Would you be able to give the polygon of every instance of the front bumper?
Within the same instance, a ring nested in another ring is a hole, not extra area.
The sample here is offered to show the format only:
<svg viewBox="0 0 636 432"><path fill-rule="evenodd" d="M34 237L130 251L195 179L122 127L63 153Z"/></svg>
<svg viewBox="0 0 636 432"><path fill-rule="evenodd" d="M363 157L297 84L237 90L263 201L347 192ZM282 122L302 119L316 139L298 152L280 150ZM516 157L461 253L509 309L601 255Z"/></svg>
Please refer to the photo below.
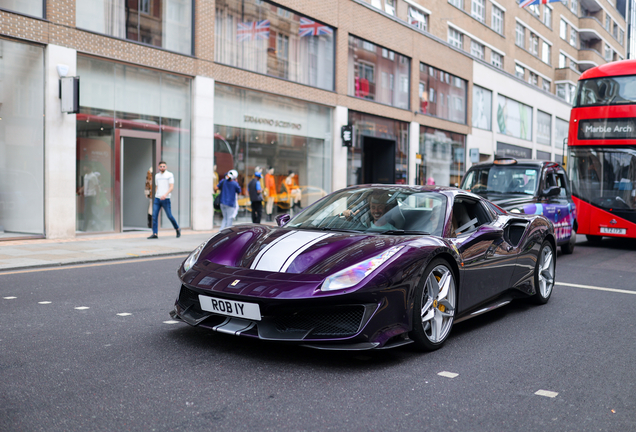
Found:
<svg viewBox="0 0 636 432"><path fill-rule="evenodd" d="M259 302L263 318L259 321L230 317L202 310L200 306L199 295L210 295L209 291L202 290L183 284L171 315L174 319L180 319L192 326L199 326L223 333L269 340L293 342L315 348L341 350L362 350L399 345L410 342L406 336L408 330L405 325L393 323L385 323L387 315L387 301L385 296L380 302L331 304L309 300L299 300L269 303Z"/></svg>

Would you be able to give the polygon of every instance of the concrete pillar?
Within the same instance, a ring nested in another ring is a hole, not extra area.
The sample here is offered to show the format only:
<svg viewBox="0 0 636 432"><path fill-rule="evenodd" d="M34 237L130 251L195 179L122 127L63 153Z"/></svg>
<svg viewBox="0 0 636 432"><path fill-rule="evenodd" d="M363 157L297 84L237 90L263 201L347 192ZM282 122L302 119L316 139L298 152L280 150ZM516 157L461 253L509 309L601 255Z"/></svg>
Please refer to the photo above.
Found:
<svg viewBox="0 0 636 432"><path fill-rule="evenodd" d="M70 238L75 237L76 223L76 114L61 113L61 101L59 95L59 77L57 69L58 63L69 67L67 76L77 76L76 62L77 56L76 50L49 44L46 49L45 60L45 156L44 177L45 199L45 233L47 238L52 239Z"/></svg>
<svg viewBox="0 0 636 432"><path fill-rule="evenodd" d="M332 166L332 192L347 186L347 168L348 148L342 145L341 131L341 127L348 124L348 107L336 106L334 110L333 123L333 143Z"/></svg>
<svg viewBox="0 0 636 432"><path fill-rule="evenodd" d="M408 184L415 185L417 173L416 156L419 151L420 123L415 122L411 122L409 125L409 133L408 170Z"/></svg>
<svg viewBox="0 0 636 432"><path fill-rule="evenodd" d="M201 76L196 76L193 81L192 92L192 126L191 149L192 165L191 163L192 226L193 230L209 230L213 228L213 176L214 154L214 79Z"/></svg>

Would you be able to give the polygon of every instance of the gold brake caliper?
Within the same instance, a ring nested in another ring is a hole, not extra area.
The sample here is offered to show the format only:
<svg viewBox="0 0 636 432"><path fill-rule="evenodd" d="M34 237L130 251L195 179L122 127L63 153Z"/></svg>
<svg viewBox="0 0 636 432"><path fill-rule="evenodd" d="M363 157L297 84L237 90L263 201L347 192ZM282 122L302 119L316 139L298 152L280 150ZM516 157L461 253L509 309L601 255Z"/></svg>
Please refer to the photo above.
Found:
<svg viewBox="0 0 636 432"><path fill-rule="evenodd" d="M440 311L441 312L445 312L445 306L437 301L438 300L434 300L433 305L434 308L438 308ZM437 276L436 274L435 279L436 277L437 281L438 283L441 279L441 276Z"/></svg>

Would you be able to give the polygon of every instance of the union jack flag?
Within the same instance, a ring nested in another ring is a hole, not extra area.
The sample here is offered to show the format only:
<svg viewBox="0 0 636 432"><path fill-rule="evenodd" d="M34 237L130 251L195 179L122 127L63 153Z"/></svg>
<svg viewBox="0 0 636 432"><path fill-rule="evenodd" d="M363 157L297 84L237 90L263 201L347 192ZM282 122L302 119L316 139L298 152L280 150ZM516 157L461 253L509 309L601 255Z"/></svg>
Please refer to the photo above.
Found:
<svg viewBox="0 0 636 432"><path fill-rule="evenodd" d="M321 24L304 17L301 17L300 20L299 33L300 37L308 36L331 35L333 34L333 30L328 26Z"/></svg>
<svg viewBox="0 0 636 432"><path fill-rule="evenodd" d="M270 20L261 20L263 21L258 21L242 23L238 23L237 36L237 40L240 42L244 41L259 40L269 40L270 24Z"/></svg>
<svg viewBox="0 0 636 432"><path fill-rule="evenodd" d="M535 4L537 5L541 4L545 4L547 3L560 1L562 0L520 0L519 5L522 8Z"/></svg>

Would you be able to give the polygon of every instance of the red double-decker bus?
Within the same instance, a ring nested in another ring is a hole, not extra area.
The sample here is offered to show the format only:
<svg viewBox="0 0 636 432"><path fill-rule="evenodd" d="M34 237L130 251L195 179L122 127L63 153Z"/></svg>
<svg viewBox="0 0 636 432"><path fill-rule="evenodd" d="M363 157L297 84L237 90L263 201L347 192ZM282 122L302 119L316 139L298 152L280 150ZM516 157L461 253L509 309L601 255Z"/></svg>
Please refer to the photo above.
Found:
<svg viewBox="0 0 636 432"><path fill-rule="evenodd" d="M578 233L586 234L589 241L598 242L603 236L636 238L636 60L626 60L606 64L587 70L580 76L569 125L567 167L572 186L572 194L578 210Z"/></svg>

